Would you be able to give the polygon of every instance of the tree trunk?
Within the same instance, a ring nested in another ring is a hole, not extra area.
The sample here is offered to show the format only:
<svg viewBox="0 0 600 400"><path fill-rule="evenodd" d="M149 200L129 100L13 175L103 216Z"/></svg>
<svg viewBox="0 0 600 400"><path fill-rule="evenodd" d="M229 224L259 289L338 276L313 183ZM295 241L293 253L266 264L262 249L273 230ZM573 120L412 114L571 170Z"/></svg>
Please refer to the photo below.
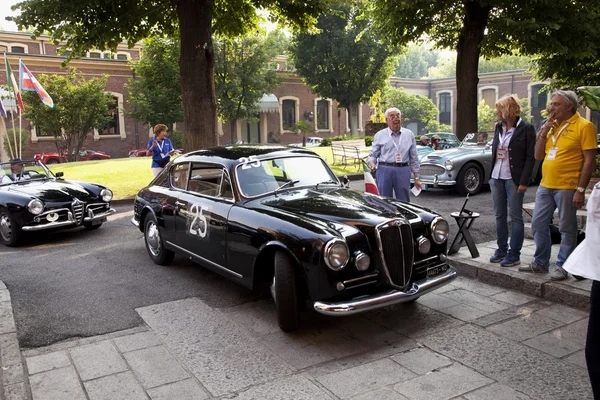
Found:
<svg viewBox="0 0 600 400"><path fill-rule="evenodd" d="M189 151L217 145L218 141L216 103L214 80L214 50L212 42L212 21L214 0L177 0L177 13L179 18L181 46L180 62L180 82L184 115L185 135L185 150Z"/></svg>
<svg viewBox="0 0 600 400"><path fill-rule="evenodd" d="M350 135L353 136L357 136L358 134L358 104L353 102L351 102L350 104L349 102L348 113L348 118L350 131Z"/></svg>
<svg viewBox="0 0 600 400"><path fill-rule="evenodd" d="M456 100L456 128L455 133L460 140L468 133L473 132L477 132L477 97L478 75L478 64L481 51L481 45L487 24L491 7L482 7L479 1L464 1L465 13L463 28L459 36L457 47L456 80L457 93Z"/></svg>
<svg viewBox="0 0 600 400"><path fill-rule="evenodd" d="M231 120L230 123L230 142L231 144L235 144L237 141L237 120Z"/></svg>

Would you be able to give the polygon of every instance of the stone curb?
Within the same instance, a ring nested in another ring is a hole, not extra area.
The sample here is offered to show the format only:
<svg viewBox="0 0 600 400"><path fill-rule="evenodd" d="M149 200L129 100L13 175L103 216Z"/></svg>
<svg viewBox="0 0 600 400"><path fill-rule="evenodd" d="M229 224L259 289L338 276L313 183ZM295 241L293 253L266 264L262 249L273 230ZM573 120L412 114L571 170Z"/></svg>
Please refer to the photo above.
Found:
<svg viewBox="0 0 600 400"><path fill-rule="evenodd" d="M590 292L558 282L554 282L543 276L530 273L523 273L511 268L505 268L481 262L481 258L475 259L450 256L447 262L457 269L460 275L470 278L475 279L487 284L503 287L545 299L551 301L587 311L589 312Z"/></svg>
<svg viewBox="0 0 600 400"><path fill-rule="evenodd" d="M30 400L31 396L30 387L19 345L18 340L11 299L9 291L4 283L0 280L0 375L2 382L0 389L0 399L13 400Z"/></svg>

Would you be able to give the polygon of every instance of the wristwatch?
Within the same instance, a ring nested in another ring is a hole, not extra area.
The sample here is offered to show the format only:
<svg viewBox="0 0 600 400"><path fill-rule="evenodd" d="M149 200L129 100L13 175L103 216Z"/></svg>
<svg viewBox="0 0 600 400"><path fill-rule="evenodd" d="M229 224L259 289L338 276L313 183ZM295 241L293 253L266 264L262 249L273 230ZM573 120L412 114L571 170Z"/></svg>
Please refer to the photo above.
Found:
<svg viewBox="0 0 600 400"><path fill-rule="evenodd" d="M578 187L576 190L581 193L584 193L586 189L583 187Z"/></svg>

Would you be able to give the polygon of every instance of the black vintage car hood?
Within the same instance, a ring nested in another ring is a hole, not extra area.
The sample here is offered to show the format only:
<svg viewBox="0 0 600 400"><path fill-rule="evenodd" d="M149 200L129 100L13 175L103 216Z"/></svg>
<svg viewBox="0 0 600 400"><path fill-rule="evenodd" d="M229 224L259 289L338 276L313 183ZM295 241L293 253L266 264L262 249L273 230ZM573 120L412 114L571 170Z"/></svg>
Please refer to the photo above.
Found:
<svg viewBox="0 0 600 400"><path fill-rule="evenodd" d="M45 202L71 202L75 197L83 201L88 201L93 199L96 197L79 185L65 181L59 181L47 180L45 181L33 181L25 183L14 184L8 189L12 192L15 192L32 197L36 197Z"/></svg>
<svg viewBox="0 0 600 400"><path fill-rule="evenodd" d="M343 189L326 189L322 190L304 189L286 191L262 200L261 205L307 215L319 219L333 220L347 223L353 220L363 221L367 220L375 222L397 217L401 215L410 220L419 217L418 213L430 211L413 205L382 197L342 188Z"/></svg>

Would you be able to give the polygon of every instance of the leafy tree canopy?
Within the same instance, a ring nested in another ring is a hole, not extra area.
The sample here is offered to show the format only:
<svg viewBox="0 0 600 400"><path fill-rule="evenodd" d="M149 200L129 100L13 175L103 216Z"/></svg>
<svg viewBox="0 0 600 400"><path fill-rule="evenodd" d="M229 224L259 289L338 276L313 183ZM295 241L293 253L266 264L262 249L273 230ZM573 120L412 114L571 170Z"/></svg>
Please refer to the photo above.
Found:
<svg viewBox="0 0 600 400"><path fill-rule="evenodd" d="M281 81L274 70L269 68L271 59L277 55L282 47L274 46L281 38L277 32L266 37L261 34L253 34L234 39L220 39L215 42L215 81L218 115L222 121L233 121L243 119L250 121L257 120L259 102L263 94L271 92ZM235 124L231 124L231 140L233 143L237 133Z"/></svg>
<svg viewBox="0 0 600 400"><path fill-rule="evenodd" d="M426 38L441 48L457 49L457 132L459 137L477 128L476 108L477 104L477 68L480 55L491 58L517 51L520 55L555 55L557 61L568 57L572 60L597 59L600 46L600 32L597 28L600 21L600 3L594 0L573 1L569 0L514 1L508 0L442 0L433 2L429 0L398 1L392 0L376 0L373 4L379 28L399 45ZM548 75L557 73L556 67L573 67L558 63L548 63L549 69L543 74Z"/></svg>
<svg viewBox="0 0 600 400"><path fill-rule="evenodd" d="M292 38L291 57L297 72L308 86L319 96L337 100L340 107L348 109L350 116L350 128L354 136L357 132L358 104L368 101L378 88L382 87L392 74L398 49L391 45L385 38L374 33L371 20L364 18L356 8L348 5L338 5L330 12L319 17L317 24L318 33L298 33Z"/></svg>
<svg viewBox="0 0 600 400"><path fill-rule="evenodd" d="M429 68L436 66L438 61L439 51L427 49L425 46L419 45L412 45L407 47L406 51L399 57L394 74L394 76L402 78L420 79L426 77L428 74Z"/></svg>
<svg viewBox="0 0 600 400"><path fill-rule="evenodd" d="M526 69L531 68L531 59L532 58L514 55L502 55L502 56L490 59L487 59L480 57L478 65L478 74L485 73L507 71ZM440 58L440 60L437 66L430 68L428 77L432 79L439 78L456 77L456 54L451 54Z"/></svg>
<svg viewBox="0 0 600 400"><path fill-rule="evenodd" d="M179 66L178 62L180 51L178 37L155 36L144 40L144 51L139 61L132 62L132 67L136 77L130 78L127 87L130 95L129 100L132 110L127 114L151 126L161 123L171 126L175 123L183 121L183 108L181 102L181 91L179 81Z"/></svg>
<svg viewBox="0 0 600 400"><path fill-rule="evenodd" d="M82 74L76 72L75 68L69 68L67 75L51 75L41 74L38 79L54 101L54 108L49 108L41 102L36 92L22 92L23 100L26 106L24 116L43 132L54 136L59 154L67 152L69 161L72 161L72 157L78 158L79 152L83 147L89 133L94 129L101 130L112 118L109 112L115 103L111 94L105 92L107 76L86 79Z"/></svg>
<svg viewBox="0 0 600 400"><path fill-rule="evenodd" d="M306 29L312 26L316 18L327 6L330 0L308 0L300 1L278 0L177 0L168 1L148 0L124 0L108 2L101 0L73 1L55 0L25 0L15 5L12 9L21 9L22 13L13 18L19 29L33 29L34 36L49 31L54 41L60 41L63 47L71 48L72 56L80 56L92 48L115 51L119 43L125 41L131 46L141 40L154 34L180 35L181 53L179 61L184 121L186 127L185 148L190 150L218 144L216 101L213 77L214 69L214 50L212 42L213 34L226 37L234 37L257 29L259 20L256 9L268 9L272 21L285 21L297 28Z"/></svg>
<svg viewBox="0 0 600 400"><path fill-rule="evenodd" d="M375 117L370 119L374 122L385 122L384 113L387 108L395 107L401 110L403 125L411 121L419 121L425 124L426 130L430 132L437 131L451 131L450 127L446 126L441 126L437 121L438 109L431 99L425 96L415 95L407 92L402 88L397 88L387 85L383 90L379 90L371 99L370 105L377 110Z"/></svg>

